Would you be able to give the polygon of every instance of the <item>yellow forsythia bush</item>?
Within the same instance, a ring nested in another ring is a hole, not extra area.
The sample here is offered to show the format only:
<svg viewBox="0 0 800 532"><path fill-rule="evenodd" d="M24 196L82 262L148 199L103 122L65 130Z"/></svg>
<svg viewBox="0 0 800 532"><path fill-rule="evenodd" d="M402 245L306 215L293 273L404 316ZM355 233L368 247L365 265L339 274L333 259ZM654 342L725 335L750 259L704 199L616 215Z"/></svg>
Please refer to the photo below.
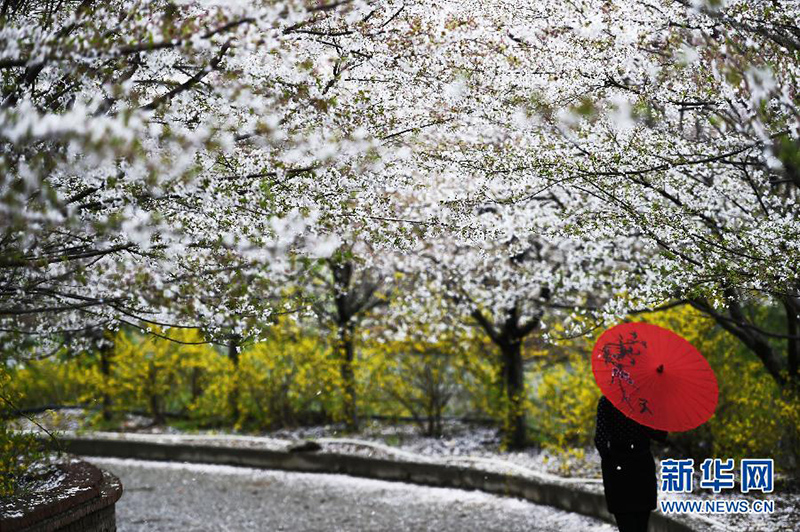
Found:
<svg viewBox="0 0 800 532"><path fill-rule="evenodd" d="M18 432L6 421L11 412L17 408L20 398L15 390L11 385L12 379L5 361L0 358L0 497L5 497L13 494L17 485L17 479L27 471L32 463L43 456L38 442L32 434Z"/></svg>
<svg viewBox="0 0 800 532"><path fill-rule="evenodd" d="M16 395L18 408L32 408L50 405L67 405L80 403L87 391L88 384L88 372L91 366L85 363L79 358L67 358L61 353L54 357L30 361L17 365L11 370L13 376L9 385Z"/></svg>
<svg viewBox="0 0 800 532"><path fill-rule="evenodd" d="M745 458L774 458L782 469L797 469L800 461L800 401L787 390L782 391L754 357L732 350L718 355L715 366L720 384L720 402L715 415L709 423L713 439L713 454L720 457Z"/></svg>
<svg viewBox="0 0 800 532"><path fill-rule="evenodd" d="M364 374L369 370L368 378L362 380L372 385L364 391L370 413L391 417L410 416L426 435L437 436L441 434L444 413L451 405L459 387L455 376L456 368L455 361L461 354L455 343L445 338L434 340L411 339L371 342L362 352L363 368L360 373Z"/></svg>
<svg viewBox="0 0 800 532"><path fill-rule="evenodd" d="M159 422L170 412L190 417L196 425L234 426L260 430L344 420L343 384L334 341L288 318L275 324L263 342L243 346L236 369L224 350L205 343L199 331L183 329L156 332L168 335L181 343L128 331L113 335L113 348L105 356L108 371L104 375L99 353L59 354L52 358L3 367L3 391L22 408L56 404L84 403L120 412L146 411ZM501 359L494 346L478 332L458 332L434 341L423 323L412 339L379 341L366 333L358 346L354 367L359 416L439 418L421 427L424 432L439 433L442 415L488 416L502 426L510 407L503 391ZM686 305L664 311L634 317L672 329L697 347L714 368L721 388L717 413L707 424L687 433L671 435L672 444L689 457L773 457L782 469L797 469L800 458L800 399L780 389L755 357L705 315ZM525 347L527 390L524 406L532 434L543 447L568 453L591 445L598 390L592 375L589 355L599 330L593 337L566 340L544 347L533 342ZM5 432L0 437L4 461L10 438Z"/></svg>
<svg viewBox="0 0 800 532"><path fill-rule="evenodd" d="M591 445L597 404L601 392L594 381L589 358L585 353L573 353L563 362L540 367L540 379L536 389L533 410L534 421L542 446L550 450L563 451L573 448Z"/></svg>
<svg viewBox="0 0 800 532"><path fill-rule="evenodd" d="M553 324L551 331L553 340L537 352L532 353L529 372L531 383L531 422L534 440L544 448L555 453L573 455L583 459L585 447L591 445L594 434L594 423L600 391L594 381L591 368L590 353L599 331L590 337L580 337L558 340L565 332L562 324Z"/></svg>
<svg viewBox="0 0 800 532"><path fill-rule="evenodd" d="M500 355L489 340L476 335L467 342L468 348L463 351L454 360L456 382L463 389L468 399L471 410L501 423L508 417L506 413L509 406L501 385L502 377L502 368Z"/></svg>
<svg viewBox="0 0 800 532"><path fill-rule="evenodd" d="M113 353L111 357L111 376L104 376L97 365L93 367L92 380L95 384L91 393L94 398L106 394L110 397L113 409L126 411L144 410L159 423L163 422L167 412L184 412L197 400L202 392L191 379L201 379L200 375L224 366L224 358L211 346L204 343L200 332L192 329L171 329L167 331L155 331L160 334L164 332L177 341L171 341L151 335L144 335L121 332L114 337Z"/></svg>
<svg viewBox="0 0 800 532"><path fill-rule="evenodd" d="M503 374L502 358L498 348L483 334L472 332L462 341L467 347L454 358L455 372L455 380L462 389L468 400L469 410L487 417L497 424L506 435L511 433L512 427L508 425L514 417L511 410L516 407L507 396ZM525 394L517 406L521 409L528 425L535 424L532 415L534 408L530 378L535 371L528 364L526 370ZM528 361L541 356L543 352L539 349L534 349L523 346L523 358ZM505 440L501 445L506 446Z"/></svg>
<svg viewBox="0 0 800 532"><path fill-rule="evenodd" d="M272 329L268 338L244 350L241 355L235 381L238 388L239 424L253 426L265 429L331 419L340 420L343 415L340 393L341 378L338 363L324 341L306 331L299 325L288 320L283 320Z"/></svg>

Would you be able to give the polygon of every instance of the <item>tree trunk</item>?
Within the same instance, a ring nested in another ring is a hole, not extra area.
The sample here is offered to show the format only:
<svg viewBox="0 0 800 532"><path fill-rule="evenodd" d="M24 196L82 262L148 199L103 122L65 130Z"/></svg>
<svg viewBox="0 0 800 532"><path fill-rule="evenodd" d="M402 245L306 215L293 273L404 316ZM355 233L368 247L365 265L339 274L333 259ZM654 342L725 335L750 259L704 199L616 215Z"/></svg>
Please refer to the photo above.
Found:
<svg viewBox="0 0 800 532"><path fill-rule="evenodd" d="M800 363L800 338L797 337L800 335L800 307L795 299L791 298L786 298L784 302L784 306L786 314L787 328L787 346L787 354L788 362L787 366L788 372L788 383L792 387L794 392L800 392L800 368L798 367Z"/></svg>
<svg viewBox="0 0 800 532"><path fill-rule="evenodd" d="M201 372L201 368L197 367L193 367L191 374L191 400L193 404L198 400L202 393L202 389L200 383Z"/></svg>
<svg viewBox="0 0 800 532"><path fill-rule="evenodd" d="M153 424L157 426L164 425L166 421L161 404L161 400L160 395L156 394L152 394L150 398L150 407L151 413L153 417Z"/></svg>
<svg viewBox="0 0 800 532"><path fill-rule="evenodd" d="M231 413L231 418L234 423L238 423L240 414L239 403L239 388L238 375L239 353L238 349L240 344L240 336L232 334L228 346L228 357L233 365L233 373L232 386L229 391L228 400Z"/></svg>
<svg viewBox="0 0 800 532"><path fill-rule="evenodd" d="M353 430L358 430L358 421L356 395L356 389L354 369L353 365L354 361L354 328L351 323L339 324L339 337L340 369L343 382L344 392L344 402L346 421L348 429Z"/></svg>
<svg viewBox="0 0 800 532"><path fill-rule="evenodd" d="M522 361L521 341L516 339L504 342L501 346L503 376L505 392L508 405L504 429L505 433L505 443L508 448L517 449L523 448L526 443L526 418L524 408L524 400L525 394L523 360Z"/></svg>
<svg viewBox="0 0 800 532"><path fill-rule="evenodd" d="M358 311L358 306L354 300L355 295L351 293L353 273L353 266L350 262L338 263L332 262L330 266L334 283L335 320L339 335L338 346L340 361L340 371L343 382L343 396L347 428L351 430L358 430L357 403L355 379L353 364L355 356L354 340L355 336L355 316Z"/></svg>
<svg viewBox="0 0 800 532"><path fill-rule="evenodd" d="M154 364L151 361L149 369L149 378L151 390L149 397L149 406L154 425L164 425L166 421L164 415L162 401L160 396L157 391L157 370Z"/></svg>
<svg viewBox="0 0 800 532"><path fill-rule="evenodd" d="M113 346L104 346L99 349L100 361L100 369L103 376L103 389L101 402L102 416L104 421L109 422L112 418L112 400L108 389L111 376L111 361Z"/></svg>
<svg viewBox="0 0 800 532"><path fill-rule="evenodd" d="M541 318L541 313L531 318L526 322L521 322L520 314L520 305L516 304L508 313L503 321L501 326L497 326L477 308L472 312L472 316L483 329L492 341L501 350L502 378L503 391L508 404L508 408L504 425L504 445L509 448L518 449L524 447L527 441L526 418L524 409L525 397L525 389L524 368L522 356L522 341L539 327ZM542 299L550 299L549 290L542 289Z"/></svg>
<svg viewBox="0 0 800 532"><path fill-rule="evenodd" d="M426 435L430 437L436 437L436 408L437 402L435 385L429 367L426 370L426 383L427 387L426 394L427 394L425 408L427 416L427 422Z"/></svg>

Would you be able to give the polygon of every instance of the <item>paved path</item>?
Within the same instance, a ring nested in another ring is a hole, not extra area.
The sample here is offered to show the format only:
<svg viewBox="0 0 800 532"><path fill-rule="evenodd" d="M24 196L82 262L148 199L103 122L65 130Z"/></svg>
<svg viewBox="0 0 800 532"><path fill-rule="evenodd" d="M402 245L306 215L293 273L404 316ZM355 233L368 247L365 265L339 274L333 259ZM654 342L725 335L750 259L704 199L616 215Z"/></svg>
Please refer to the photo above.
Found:
<svg viewBox="0 0 800 532"><path fill-rule="evenodd" d="M435 488L337 475L268 471L246 468L105 458L88 458L91 462L112 472L121 478L125 491L117 506L117 523L119 532L176 530L185 531L423 531L448 532L485 531L564 532L568 531L613 532L613 527L596 520L515 499L453 489Z"/></svg>

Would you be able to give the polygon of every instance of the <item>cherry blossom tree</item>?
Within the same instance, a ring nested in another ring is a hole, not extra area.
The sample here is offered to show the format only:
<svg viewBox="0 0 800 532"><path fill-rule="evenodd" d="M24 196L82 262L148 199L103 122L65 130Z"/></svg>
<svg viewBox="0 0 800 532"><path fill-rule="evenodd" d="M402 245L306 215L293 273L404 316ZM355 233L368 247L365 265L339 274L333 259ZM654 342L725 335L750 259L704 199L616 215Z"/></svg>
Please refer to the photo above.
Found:
<svg viewBox="0 0 800 532"><path fill-rule="evenodd" d="M702 308L752 350L779 383L796 380L798 361L798 223L797 3L788 1L577 0L522 4L508 1L266 2L41 2L2 2L3 105L0 111L3 229L0 257L3 334L72 331L127 322L200 326L221 343L269 320L288 282L305 283L308 266L296 256L324 258L355 233L372 248L397 254L405 269L458 272L440 278L444 291L455 284L495 337L511 317L509 346L538 328L544 308L603 305L598 314L608 319L678 299ZM753 304L781 304L785 310L785 331L769 331L747 316ZM786 362L773 340L786 342Z"/></svg>
<svg viewBox="0 0 800 532"><path fill-rule="evenodd" d="M526 211L502 205L488 204L479 209L480 232L477 226L460 238L453 235L425 242L415 257L406 259L403 269L416 272L423 279L413 297L423 301L443 298L450 303L448 312L456 316L464 316L496 346L501 374L500 386L507 405L504 426L506 446L522 448L526 443L525 399L527 394L525 368L524 345L528 343L539 345L564 335L564 324L574 323L568 334L585 334L600 325L594 311L614 296L615 276L623 263L622 255L615 252L612 241L594 243L575 238L544 236L551 224L558 224L561 211L571 202L567 195L559 194L546 201L532 203ZM529 236L522 237L518 225L524 215ZM586 316L584 321L574 321L577 315Z"/></svg>
<svg viewBox="0 0 800 532"><path fill-rule="evenodd" d="M499 205L517 214L506 217L518 239L543 234L575 237L590 242L614 242L613 250L626 260L615 276L616 296L608 300L603 313L608 317L681 299L708 313L752 350L779 384L797 380L798 224L796 175L798 147L797 78L797 3L789 2L734 1L722 3L667 1L618 2L589 0L520 6L508 2L445 3L418 23L436 43L436 54L417 60L427 82L411 86L416 100L431 102L445 116L426 129L418 126L409 166L429 183L409 212L428 238L432 229L481 233L477 217L483 204ZM786 323L783 331L771 331L752 320L749 307L776 304L783 306ZM531 223L539 214L532 204L568 196L559 216L545 227Z"/></svg>
<svg viewBox="0 0 800 532"><path fill-rule="evenodd" d="M0 246L0 312L4 341L16 336L78 335L84 330L131 324L201 326L213 336L234 314L240 323L264 321L276 305L273 296L292 270L288 251L324 249L327 236L311 229L322 202L294 197L289 181L313 180L316 172L330 162L333 153L359 152L368 143L328 127L324 116L331 102L320 88L320 69L328 61L302 40L302 27L348 3L244 2L234 4L121 1L107 2L54 2L46 1L2 2L0 71L4 79L0 117L0 207L3 219Z"/></svg>
<svg viewBox="0 0 800 532"><path fill-rule="evenodd" d="M721 3L692 2L580 3L578 9L553 7L546 25L529 25L526 42L552 50L555 41L539 38L542 31L560 32L561 45L580 52L581 66L561 70L556 84L565 104L557 108L549 97L538 106L554 142L575 148L573 155L560 161L550 185L565 183L603 201L573 209L563 226L593 240L622 232L634 235L655 250L646 267L648 282L632 276L629 296L651 305L665 299L682 299L708 314L752 351L779 385L798 381L798 246L799 226L797 165L798 147L797 77L798 71L798 5L793 2L736 1ZM784 330L772 331L753 320L753 305L782 305L786 322Z"/></svg>

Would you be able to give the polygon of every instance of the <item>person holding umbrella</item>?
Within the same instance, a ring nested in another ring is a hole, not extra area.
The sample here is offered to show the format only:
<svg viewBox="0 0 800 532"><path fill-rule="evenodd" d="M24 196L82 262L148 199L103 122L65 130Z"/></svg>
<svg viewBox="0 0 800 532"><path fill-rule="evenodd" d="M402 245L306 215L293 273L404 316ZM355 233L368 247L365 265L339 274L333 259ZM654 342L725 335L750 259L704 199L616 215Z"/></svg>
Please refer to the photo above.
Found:
<svg viewBox="0 0 800 532"><path fill-rule="evenodd" d="M625 416L603 395L598 402L595 444L601 457L601 464L607 507L610 513L614 514L620 532L646 532L651 511L656 508L657 497L654 459L650 449L650 439L666 441L667 432L650 429Z"/></svg>
<svg viewBox="0 0 800 532"><path fill-rule="evenodd" d="M715 410L718 398L718 387L715 375L705 359L689 342L669 330L647 323L623 323L604 332L593 349L592 364L595 379L603 394L598 403L595 444L600 454L604 488L608 511L614 515L620 532L646 532L651 511L657 507L657 488L654 459L650 449L650 440L666 441L667 433L692 429L708 420Z"/></svg>

